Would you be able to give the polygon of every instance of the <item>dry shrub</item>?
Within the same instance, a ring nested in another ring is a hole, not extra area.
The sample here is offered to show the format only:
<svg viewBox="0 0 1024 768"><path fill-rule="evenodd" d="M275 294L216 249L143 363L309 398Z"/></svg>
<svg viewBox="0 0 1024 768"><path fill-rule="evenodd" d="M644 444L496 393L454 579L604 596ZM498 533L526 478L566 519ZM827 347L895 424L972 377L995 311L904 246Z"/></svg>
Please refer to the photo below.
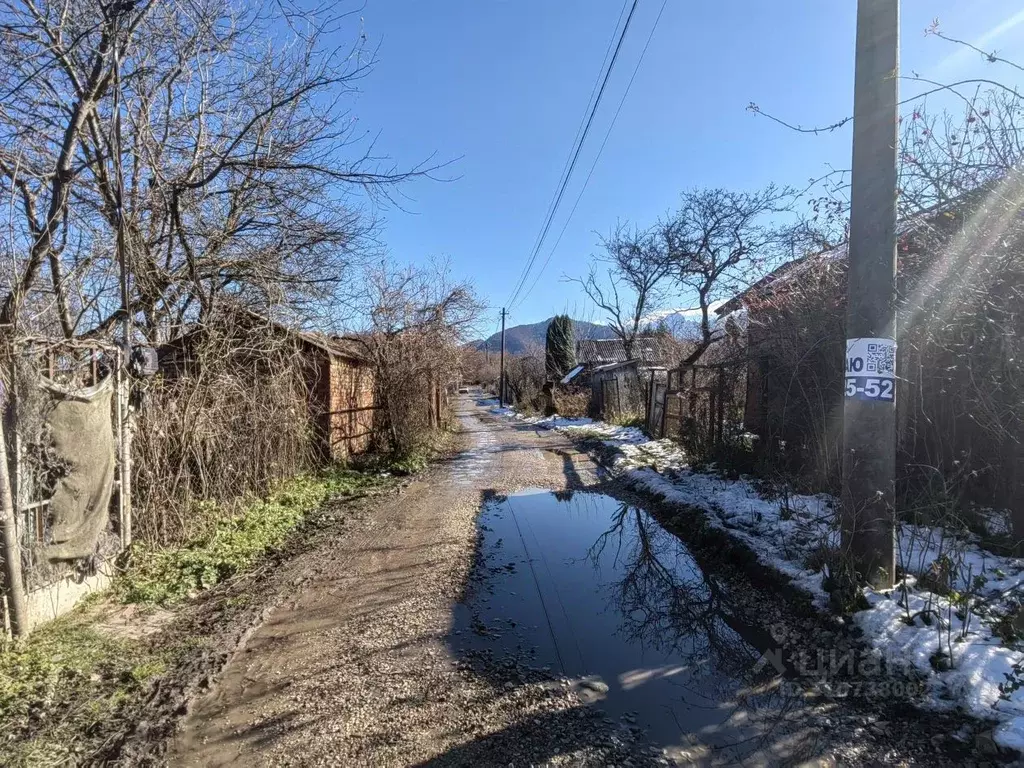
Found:
<svg viewBox="0 0 1024 768"><path fill-rule="evenodd" d="M451 419L444 393L451 382L450 373L454 366L448 365L458 358L455 345L431 343L437 341L430 329L418 328L392 337L373 337L371 351L378 373L375 380L377 402L383 407L376 428L375 442L378 449L397 458L404 458L422 454L430 449L435 431L445 426ZM437 409L439 400L441 405L440 414Z"/></svg>
<svg viewBox="0 0 1024 768"><path fill-rule="evenodd" d="M584 417L588 415L591 393L589 389L577 387L569 387L565 388L556 388L554 395L555 405L558 414L565 417L572 418Z"/></svg>
<svg viewBox="0 0 1024 768"><path fill-rule="evenodd" d="M760 447L773 467L786 473L803 475L816 487L836 488L841 474L842 389L844 376L846 260L815 257L814 264L767 297L752 302L749 311L748 342L751 356L757 361L747 385L753 390L747 397L757 406L748 410L747 429L761 436Z"/></svg>
<svg viewBox="0 0 1024 768"><path fill-rule="evenodd" d="M147 384L137 416L133 448L135 534L139 539L162 546L192 538L211 522L200 513L202 501L224 502L264 494L276 482L310 468L313 460L308 393L299 352L293 340L276 339L264 329L208 326L189 335L165 357L165 372Z"/></svg>
<svg viewBox="0 0 1024 768"><path fill-rule="evenodd" d="M1019 212L1024 195L1024 179L1015 172L975 195L971 204L936 219L901 256L905 278L899 318L899 382L902 407L898 409L898 438L903 460L902 478L909 494L932 494L936 471L954 499L1011 508L1015 511L1014 529L1017 540L1024 538L1024 483L1019 468L1024 457L1024 347L1024 223Z"/></svg>
<svg viewBox="0 0 1024 768"><path fill-rule="evenodd" d="M546 368L543 350L538 348L529 350L524 354L506 356L506 379L507 393L510 403L526 413L543 412L545 400L542 390L546 381Z"/></svg>
<svg viewBox="0 0 1024 768"><path fill-rule="evenodd" d="M1017 511L1016 538L1024 536L1024 481L1018 472L1024 453L1024 375L1021 341L1024 323L1024 227L1019 212L1023 186L1019 175L1011 174L948 211L919 218L913 230L900 238L898 264L897 475L899 506L934 523L948 509L971 502L1008 507ZM818 256L799 274L774 284L771 293L751 303L750 347L759 372L751 380L761 398L757 422L747 425L763 436L775 466L781 463L820 486L835 487L839 478L846 281L844 259Z"/></svg>
<svg viewBox="0 0 1024 768"><path fill-rule="evenodd" d="M424 268L410 267L397 270L387 263L368 273L366 297L370 327L358 337L376 367L375 384L377 401L381 406L375 425L375 449L399 460L421 457L432 448L437 432L450 424L452 417L447 400L447 391L462 378L462 345L480 310L480 305L469 286L463 283L452 284L446 264L432 264Z"/></svg>

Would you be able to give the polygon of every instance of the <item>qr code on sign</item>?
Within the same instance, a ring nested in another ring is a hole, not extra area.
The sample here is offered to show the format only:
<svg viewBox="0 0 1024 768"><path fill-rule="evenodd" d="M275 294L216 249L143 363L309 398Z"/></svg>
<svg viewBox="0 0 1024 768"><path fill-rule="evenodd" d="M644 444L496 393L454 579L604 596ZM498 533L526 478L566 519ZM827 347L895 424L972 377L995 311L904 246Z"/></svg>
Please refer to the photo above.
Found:
<svg viewBox="0 0 1024 768"><path fill-rule="evenodd" d="M894 365L895 361L895 346L891 344L868 343L867 348L867 353L865 357L865 368L867 372L872 373L894 375L895 373Z"/></svg>

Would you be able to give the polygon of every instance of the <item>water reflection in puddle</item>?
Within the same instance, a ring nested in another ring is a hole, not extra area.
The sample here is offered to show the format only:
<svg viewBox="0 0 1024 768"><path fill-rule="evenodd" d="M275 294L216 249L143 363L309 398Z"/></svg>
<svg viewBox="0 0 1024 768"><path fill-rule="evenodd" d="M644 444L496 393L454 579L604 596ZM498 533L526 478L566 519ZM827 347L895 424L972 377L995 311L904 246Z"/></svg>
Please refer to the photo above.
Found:
<svg viewBox="0 0 1024 768"><path fill-rule="evenodd" d="M472 594L456 615L455 647L489 654L526 656L531 666L551 669L551 674L591 681L580 685L585 698L599 701L609 715L645 729L650 740L665 747L682 748L695 757L711 747L720 758L746 749L734 745L753 741L764 728L752 714L779 707L774 695L751 692L761 651L771 640L731 616L726 586L702 571L686 547L644 511L597 493L530 491L487 502L480 516L481 548Z"/></svg>

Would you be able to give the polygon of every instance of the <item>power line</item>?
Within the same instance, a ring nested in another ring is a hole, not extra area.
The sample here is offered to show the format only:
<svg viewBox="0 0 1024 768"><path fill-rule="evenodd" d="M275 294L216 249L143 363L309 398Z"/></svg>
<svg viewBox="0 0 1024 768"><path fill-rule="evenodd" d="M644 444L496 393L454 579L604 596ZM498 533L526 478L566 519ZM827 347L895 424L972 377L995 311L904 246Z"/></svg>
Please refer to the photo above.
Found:
<svg viewBox="0 0 1024 768"><path fill-rule="evenodd" d="M621 31L612 56L604 73L596 98L590 108L582 134L578 137L568 169L562 179L545 221L520 280L516 287L508 304L514 303L523 287L536 260L568 184L602 98L639 1L633 0L631 8Z"/></svg>
<svg viewBox="0 0 1024 768"><path fill-rule="evenodd" d="M521 305L536 286L544 272L560 242L579 204L611 134L618 116L622 109L632 85L639 70L667 4L668 0L664 0L643 49L610 123L585 180L569 214L565 221L561 230L531 286L521 298L516 306Z"/></svg>
<svg viewBox="0 0 1024 768"><path fill-rule="evenodd" d="M559 185L564 180L573 156L573 151L583 132L586 125L588 115L600 86L605 68L615 46L616 36L630 0L625 0L609 41L600 67L598 76L595 80L584 112L559 177ZM526 263L517 280L517 285L519 289L527 278L529 263ZM545 213L545 219L552 214L557 194L557 190L553 194ZM539 249L540 232L531 249ZM514 298L511 293L509 299Z"/></svg>
<svg viewBox="0 0 1024 768"><path fill-rule="evenodd" d="M506 306L510 306L514 303L527 280L552 223L586 139L627 33L634 14L640 0L634 0L619 36L610 61L603 75L600 88L588 114L582 135L577 140L567 172L562 179L555 197L523 273Z"/></svg>

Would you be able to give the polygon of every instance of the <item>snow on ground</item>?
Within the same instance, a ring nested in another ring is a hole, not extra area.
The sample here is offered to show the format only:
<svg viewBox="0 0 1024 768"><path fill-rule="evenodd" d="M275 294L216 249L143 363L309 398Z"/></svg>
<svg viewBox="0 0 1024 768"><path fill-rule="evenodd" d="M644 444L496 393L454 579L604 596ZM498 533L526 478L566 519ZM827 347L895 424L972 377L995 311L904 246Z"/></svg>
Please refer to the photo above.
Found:
<svg viewBox="0 0 1024 768"><path fill-rule="evenodd" d="M528 417L517 414L518 419L545 429L555 429L574 437L590 437L599 439L609 445L617 446L643 443L649 440L640 428L617 426L593 420L589 418L569 418L557 416L543 417Z"/></svg>
<svg viewBox="0 0 1024 768"><path fill-rule="evenodd" d="M1005 557L981 549L974 534L955 534L940 528L902 524L897 533L897 562L908 577L889 593L864 589L868 608L854 614L854 623L864 631L866 643L890 663L901 663L923 675L930 691L926 704L936 708L960 707L978 717L1000 721L993 735L1000 746L1024 751L1024 644L1006 644L993 631L994 625L1024 601L1024 560ZM585 418L527 417L508 408L490 411L575 437L596 437L615 450L611 470L636 487L706 513L708 521L744 542L763 562L789 577L794 584L809 593L819 609L828 610L828 595L823 585L825 554L839 543L835 500L827 495L798 495L770 489L752 479L729 480L714 473L690 470L681 447L669 440L649 440L638 427L621 427ZM989 512L988 528L993 534L1006 531L1006 515ZM945 596L928 590L938 583L946 584Z"/></svg>

